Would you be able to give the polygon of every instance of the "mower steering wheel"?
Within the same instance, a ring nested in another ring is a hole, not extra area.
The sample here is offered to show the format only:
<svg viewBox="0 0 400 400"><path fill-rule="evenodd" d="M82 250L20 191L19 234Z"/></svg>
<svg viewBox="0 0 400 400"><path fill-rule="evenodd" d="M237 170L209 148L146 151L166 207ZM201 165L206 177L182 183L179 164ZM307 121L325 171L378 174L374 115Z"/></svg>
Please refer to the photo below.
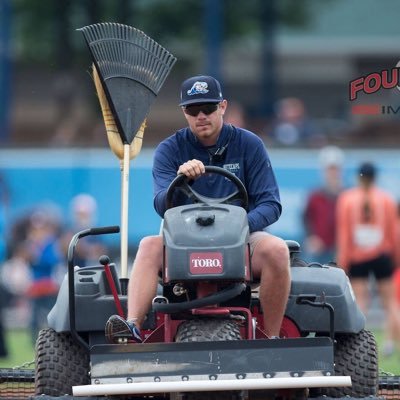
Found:
<svg viewBox="0 0 400 400"><path fill-rule="evenodd" d="M240 201L240 206L247 210L248 206L248 196L246 188L240 179L235 175L224 168L213 166L205 166L205 173L215 174L224 176L233 183L234 183L237 189L231 194L222 198L215 198L204 196L195 191L189 184L190 178L181 173L172 181L167 190L166 201L166 210L173 208L173 197L176 190L179 190L186 195L187 198L193 201L193 203L216 204L231 204L236 200Z"/></svg>

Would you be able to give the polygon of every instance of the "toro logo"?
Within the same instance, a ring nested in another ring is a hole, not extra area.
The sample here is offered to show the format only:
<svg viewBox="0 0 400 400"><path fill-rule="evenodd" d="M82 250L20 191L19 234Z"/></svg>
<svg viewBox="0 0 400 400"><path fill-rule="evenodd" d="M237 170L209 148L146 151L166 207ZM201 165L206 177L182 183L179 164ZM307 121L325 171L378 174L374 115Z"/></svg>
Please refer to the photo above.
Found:
<svg viewBox="0 0 400 400"><path fill-rule="evenodd" d="M205 274L221 274L223 271L223 254L220 252L208 252L200 253L196 252L190 254L190 273L194 275Z"/></svg>

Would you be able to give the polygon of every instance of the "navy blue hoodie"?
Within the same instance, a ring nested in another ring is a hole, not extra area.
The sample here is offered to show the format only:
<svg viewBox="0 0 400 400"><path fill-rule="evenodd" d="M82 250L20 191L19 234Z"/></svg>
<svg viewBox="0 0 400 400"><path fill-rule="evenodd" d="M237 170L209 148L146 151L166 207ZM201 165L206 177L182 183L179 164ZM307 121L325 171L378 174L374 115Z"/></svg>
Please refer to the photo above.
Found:
<svg viewBox="0 0 400 400"><path fill-rule="evenodd" d="M154 198L154 208L162 218L166 210L166 194L168 186L177 175L177 171L180 165L192 159L198 159L206 165L213 165L225 168L236 175L244 184L247 190L249 198L249 204L248 219L250 232L259 231L277 221L281 214L282 209L280 201L279 191L270 160L263 143L259 137L252 132L230 125L224 124L215 147L211 149L203 146L189 128L183 128L160 143L155 152L153 168ZM234 184L228 181L224 177L214 174L210 174L193 181L192 188L201 194L210 197L224 197L236 190ZM225 146L226 150L220 160L216 160L211 156L216 150ZM175 206L182 205L185 201L178 201Z"/></svg>

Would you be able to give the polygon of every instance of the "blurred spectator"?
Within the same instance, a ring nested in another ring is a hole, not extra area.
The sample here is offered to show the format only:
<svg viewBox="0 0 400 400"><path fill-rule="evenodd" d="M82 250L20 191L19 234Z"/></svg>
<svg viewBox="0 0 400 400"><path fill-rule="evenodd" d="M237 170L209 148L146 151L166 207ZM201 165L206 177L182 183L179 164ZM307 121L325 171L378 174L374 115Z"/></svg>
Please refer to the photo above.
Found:
<svg viewBox="0 0 400 400"><path fill-rule="evenodd" d="M243 106L239 103L232 101L234 102L229 102L229 107L227 107L224 117L224 119L225 123L244 128L244 130L246 125L245 116L245 112Z"/></svg>
<svg viewBox="0 0 400 400"><path fill-rule="evenodd" d="M26 326L26 321L28 321L30 313L30 303L27 297L27 292L32 280L32 272L29 263L30 258L28 242L24 241L16 244L10 258L3 263L1 270L1 281L7 292L11 296L11 300L7 306L12 313L12 321L17 326Z"/></svg>
<svg viewBox="0 0 400 400"><path fill-rule="evenodd" d="M6 258L6 248L5 229L7 216L8 212L9 202L9 191L8 186L2 174L0 174L0 262Z"/></svg>
<svg viewBox="0 0 400 400"><path fill-rule="evenodd" d="M31 283L31 271L29 266L30 256L30 251L27 241L18 244L10 258L3 263L1 271L1 280L9 292L17 296L25 294Z"/></svg>
<svg viewBox="0 0 400 400"><path fill-rule="evenodd" d="M3 312L4 308L8 305L9 298L10 300L9 293L5 290L4 285L0 284L0 314L1 312L0 321L0 358L5 357L8 355L8 351L7 346L5 335L5 329L3 321Z"/></svg>
<svg viewBox="0 0 400 400"><path fill-rule="evenodd" d="M8 210L9 202L9 194L8 187L2 175L0 173L0 263L6 258L6 248L5 229ZM3 312L4 307L7 305L8 301L7 291L0 282L0 357L4 357L7 356L7 349L4 335Z"/></svg>
<svg viewBox="0 0 400 400"><path fill-rule="evenodd" d="M47 325L47 315L54 304L58 293L59 285L55 275L62 258L60 250L59 235L60 228L59 221L54 219L51 214L46 213L44 210L37 210L30 218L26 242L28 253L29 263L32 275L32 281L27 290L27 294L31 302L32 309L31 324L30 323L32 341L35 343L39 330L43 328Z"/></svg>
<svg viewBox="0 0 400 400"><path fill-rule="evenodd" d="M319 154L319 160L321 168L323 182L321 187L314 189L309 195L305 207L303 215L303 219L306 235L304 245L305 258L309 261L318 262L323 264L331 261L335 261L336 241L336 204L337 198L342 189L342 168L344 160L344 155L341 149L335 146L327 146L322 149Z"/></svg>
<svg viewBox="0 0 400 400"><path fill-rule="evenodd" d="M396 303L393 276L396 263L399 259L400 248L398 244L397 207L395 202L389 194L376 186L375 181L376 170L374 165L370 163L363 163L358 170L359 178L357 186L345 191L339 196L337 206L337 236L338 264L346 270L351 282L357 302L363 312L367 313L369 302L369 279L371 275L375 278L377 289L386 318L387 334L387 340L384 347L384 351L388 356L393 350L393 342L400 346L400 317Z"/></svg>
<svg viewBox="0 0 400 400"><path fill-rule="evenodd" d="M276 116L276 122L272 129L272 139L276 141L279 145L290 146L307 145L312 144L313 146L320 145L320 141L314 141L318 136L314 125L310 118L307 115L303 101L297 98L291 98L293 97L280 100L277 105Z"/></svg>
<svg viewBox="0 0 400 400"><path fill-rule="evenodd" d="M12 223L7 236L7 253L11 255L15 253L16 249L20 243L24 242L27 238L28 228L30 224L30 217L32 212L35 212L31 210L27 212L20 213Z"/></svg>
<svg viewBox="0 0 400 400"><path fill-rule="evenodd" d="M82 230L95 227L97 218L97 203L93 196L83 193L76 195L71 201L70 206L70 222L67 228L66 233L63 238L63 246L65 253L73 235ZM75 253L74 263L80 267L98 263L98 259L102 254L106 253L106 247L99 236L88 236L79 240Z"/></svg>
<svg viewBox="0 0 400 400"><path fill-rule="evenodd" d="M399 311L400 313L400 267L398 266L394 274L394 280L396 296L397 306L398 304Z"/></svg>

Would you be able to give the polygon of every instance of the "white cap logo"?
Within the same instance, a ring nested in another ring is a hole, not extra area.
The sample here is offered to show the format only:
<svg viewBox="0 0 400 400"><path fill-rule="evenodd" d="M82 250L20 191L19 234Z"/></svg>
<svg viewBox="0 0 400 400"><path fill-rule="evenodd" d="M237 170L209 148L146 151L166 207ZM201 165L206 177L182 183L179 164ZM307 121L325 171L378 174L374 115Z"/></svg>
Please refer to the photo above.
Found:
<svg viewBox="0 0 400 400"><path fill-rule="evenodd" d="M209 92L207 82L196 81L191 88L191 89L188 90L187 93L189 96L200 94L205 94Z"/></svg>

